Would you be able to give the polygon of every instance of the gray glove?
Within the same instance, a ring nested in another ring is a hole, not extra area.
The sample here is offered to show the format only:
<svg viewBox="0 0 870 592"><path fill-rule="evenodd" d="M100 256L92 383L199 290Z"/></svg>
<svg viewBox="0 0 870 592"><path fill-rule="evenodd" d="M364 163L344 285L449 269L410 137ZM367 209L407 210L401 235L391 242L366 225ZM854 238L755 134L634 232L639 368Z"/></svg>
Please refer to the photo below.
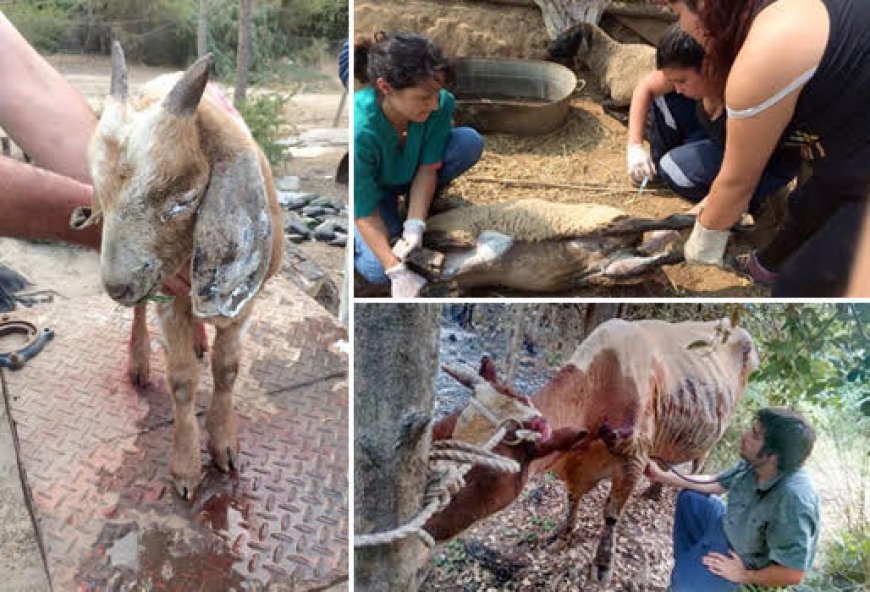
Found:
<svg viewBox="0 0 870 592"><path fill-rule="evenodd" d="M687 263L704 263L722 266L725 249L730 232L707 229L701 224L699 216L692 232L684 247L684 255Z"/></svg>

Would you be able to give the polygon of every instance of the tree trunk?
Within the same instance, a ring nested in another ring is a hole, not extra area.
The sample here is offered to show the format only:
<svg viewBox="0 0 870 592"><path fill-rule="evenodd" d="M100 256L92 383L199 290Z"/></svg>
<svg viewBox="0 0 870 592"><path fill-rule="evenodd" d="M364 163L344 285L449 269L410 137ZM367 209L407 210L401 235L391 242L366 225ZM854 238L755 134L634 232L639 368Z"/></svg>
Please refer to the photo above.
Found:
<svg viewBox="0 0 870 592"><path fill-rule="evenodd" d="M197 57L200 58L204 56L207 52L207 0L199 0L198 15L197 40Z"/></svg>
<svg viewBox="0 0 870 592"><path fill-rule="evenodd" d="M427 304L356 304L355 309L355 475L355 532L359 534L377 533L390 530L408 522L421 510L428 469L426 460L431 437L430 426L437 368L440 306ZM414 591L419 587L417 571L428 559L428 550L419 537L411 536L391 544L360 548L355 551L355 589L360 592Z"/></svg>
<svg viewBox="0 0 870 592"><path fill-rule="evenodd" d="M583 329L584 333L581 338L581 340L585 339L597 326L610 319L620 317L622 313L622 309L623 305L619 303L591 303L585 305Z"/></svg>
<svg viewBox="0 0 870 592"><path fill-rule="evenodd" d="M252 0L240 0L239 27L239 33L237 59L237 69L236 84L234 94L234 104L238 106L245 101L248 83L248 71L250 59L251 45L251 14Z"/></svg>
<svg viewBox="0 0 870 592"><path fill-rule="evenodd" d="M513 304L513 310L512 333L510 339L508 349L506 353L506 367L504 383L510 385L514 383L519 359L522 353L523 341L526 331L530 306L542 306L540 305Z"/></svg>

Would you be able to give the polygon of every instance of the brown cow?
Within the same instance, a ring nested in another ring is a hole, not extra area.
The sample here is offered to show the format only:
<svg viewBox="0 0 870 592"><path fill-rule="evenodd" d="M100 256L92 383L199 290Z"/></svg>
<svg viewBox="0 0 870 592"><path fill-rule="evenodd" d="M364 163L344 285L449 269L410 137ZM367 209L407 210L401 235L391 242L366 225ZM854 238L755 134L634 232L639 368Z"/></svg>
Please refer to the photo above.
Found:
<svg viewBox="0 0 870 592"><path fill-rule="evenodd" d="M446 540L513 501L531 476L547 470L554 471L566 484L569 494L568 514L559 535L571 532L580 498L603 479L610 478L613 486L605 506L605 521L594 562L595 574L600 581L611 576L614 526L651 456L675 464L702 458L722 436L745 390L749 374L757 368L758 360L753 340L743 328L732 327L730 321L669 323L660 321L627 321L616 319L600 325L580 346L569 361L531 400L556 433L570 442L560 441L554 451L542 449L508 450L502 447L495 450L524 464L520 475L499 474L486 469L475 469L466 476L467 487L455 494L449 506L430 520L424 527L437 540ZM471 406L439 422L435 429L435 438L460 437L453 428L459 414L468 414ZM492 364L485 360L480 373L498 392L514 397L509 388L498 383Z"/></svg>

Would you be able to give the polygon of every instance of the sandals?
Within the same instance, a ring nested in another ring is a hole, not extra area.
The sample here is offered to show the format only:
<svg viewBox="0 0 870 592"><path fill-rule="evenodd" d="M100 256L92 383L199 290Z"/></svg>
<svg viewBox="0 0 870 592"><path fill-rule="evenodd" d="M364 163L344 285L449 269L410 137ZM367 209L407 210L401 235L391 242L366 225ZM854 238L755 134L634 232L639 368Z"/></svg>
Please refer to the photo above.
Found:
<svg viewBox="0 0 870 592"><path fill-rule="evenodd" d="M733 267L739 272L752 278L755 283L762 285L769 286L773 284L778 277L778 273L768 270L759 262L756 251L750 251L750 252L736 256L732 262Z"/></svg>

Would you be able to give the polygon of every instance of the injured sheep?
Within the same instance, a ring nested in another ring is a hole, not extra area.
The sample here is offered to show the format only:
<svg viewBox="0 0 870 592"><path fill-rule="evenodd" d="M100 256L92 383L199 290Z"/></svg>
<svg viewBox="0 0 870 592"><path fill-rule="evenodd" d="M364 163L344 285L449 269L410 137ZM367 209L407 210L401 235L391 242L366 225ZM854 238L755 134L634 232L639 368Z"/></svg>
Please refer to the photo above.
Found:
<svg viewBox="0 0 870 592"><path fill-rule="evenodd" d="M579 23L561 33L550 46L547 59L571 66L575 57L579 57L582 63L590 69L610 96L614 107L624 107L630 105L632 95L635 88L642 78L656 69L655 48L644 44L623 44L614 40L598 27L589 23Z"/></svg>
<svg viewBox="0 0 870 592"><path fill-rule="evenodd" d="M424 242L425 246L446 253L440 270L421 269L433 282L449 282L451 291L486 286L501 286L531 292L558 292L586 285L609 285L640 282L645 275L663 265L682 261L682 249L664 252L660 234L654 241L642 242L644 232L658 230L676 230L693 226L694 217L678 214L661 220L633 218L619 209L599 204L562 204L534 198L487 205L458 208L432 217L428 222Z"/></svg>

